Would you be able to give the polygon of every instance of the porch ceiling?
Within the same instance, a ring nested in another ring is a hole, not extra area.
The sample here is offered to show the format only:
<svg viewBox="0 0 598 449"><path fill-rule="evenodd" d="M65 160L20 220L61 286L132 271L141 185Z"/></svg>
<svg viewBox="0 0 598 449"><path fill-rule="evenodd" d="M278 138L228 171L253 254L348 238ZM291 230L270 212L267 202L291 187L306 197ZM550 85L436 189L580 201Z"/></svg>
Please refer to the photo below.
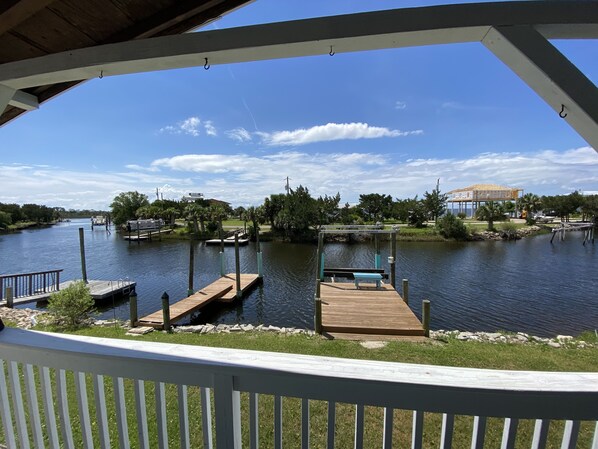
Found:
<svg viewBox="0 0 598 449"><path fill-rule="evenodd" d="M5 0L0 3L0 64L17 61L80 48L160 36L179 34L208 23L252 0ZM25 112L24 108L33 109L43 102L82 82L78 80L56 83L24 89L19 105L9 105L0 116L0 126Z"/></svg>

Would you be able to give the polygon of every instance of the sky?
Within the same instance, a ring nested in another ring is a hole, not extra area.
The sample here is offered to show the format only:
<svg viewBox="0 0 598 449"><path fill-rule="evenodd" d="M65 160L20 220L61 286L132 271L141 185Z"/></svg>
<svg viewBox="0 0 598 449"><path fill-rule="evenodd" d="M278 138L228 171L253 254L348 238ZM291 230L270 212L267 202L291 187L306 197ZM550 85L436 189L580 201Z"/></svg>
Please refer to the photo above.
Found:
<svg viewBox="0 0 598 449"><path fill-rule="evenodd" d="M313 196L340 194L342 203L357 204L360 194L379 193L406 199L433 190L439 178L442 192L478 183L495 183L542 195L566 194L577 189L585 193L598 193L598 153L507 67L479 43L468 43L317 56L174 70L89 80L0 128L0 202L33 203L76 209L108 209L113 198L121 192L138 190L155 200L157 188L164 199L178 199L193 191L231 203L233 207L261 204L267 195L284 192L287 176L291 187L307 186ZM257 0L198 31L331 15L436 4L430 1L411 0ZM593 82L598 85L598 40L551 42Z"/></svg>

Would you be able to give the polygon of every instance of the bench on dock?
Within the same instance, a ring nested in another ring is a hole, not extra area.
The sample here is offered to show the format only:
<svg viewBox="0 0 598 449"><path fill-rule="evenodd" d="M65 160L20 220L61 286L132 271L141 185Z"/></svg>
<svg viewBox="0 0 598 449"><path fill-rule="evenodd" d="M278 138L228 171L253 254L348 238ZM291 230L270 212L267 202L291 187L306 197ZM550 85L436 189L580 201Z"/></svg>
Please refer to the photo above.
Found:
<svg viewBox="0 0 598 449"><path fill-rule="evenodd" d="M376 281L376 288L380 288L381 285L382 275L381 273L361 272L354 272L353 275L355 282L356 288L359 288L359 281Z"/></svg>
<svg viewBox="0 0 598 449"><path fill-rule="evenodd" d="M354 273L376 273L381 275L383 279L389 279L389 273L385 273L384 269L368 268L334 268L324 268L323 273L324 277L337 277L341 278L354 279Z"/></svg>

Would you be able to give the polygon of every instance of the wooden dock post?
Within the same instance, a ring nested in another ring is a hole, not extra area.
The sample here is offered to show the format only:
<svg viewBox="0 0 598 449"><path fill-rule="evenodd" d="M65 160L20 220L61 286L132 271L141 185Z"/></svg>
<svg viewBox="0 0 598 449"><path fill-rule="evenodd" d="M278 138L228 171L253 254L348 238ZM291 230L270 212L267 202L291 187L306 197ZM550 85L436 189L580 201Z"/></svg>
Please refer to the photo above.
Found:
<svg viewBox="0 0 598 449"><path fill-rule="evenodd" d="M424 330L425 336L429 338L430 324L430 301L428 300L423 300L422 303L422 323Z"/></svg>
<svg viewBox="0 0 598 449"><path fill-rule="evenodd" d="M236 231L234 235L235 239L235 263L236 285L236 295L239 300L242 296L242 293L240 275L240 265L239 242L239 233Z"/></svg>
<svg viewBox="0 0 598 449"><path fill-rule="evenodd" d="M192 239L190 242L189 253L189 263L188 286L188 290L187 295L190 296L194 293L194 287L193 283L194 273L194 247Z"/></svg>
<svg viewBox="0 0 598 449"><path fill-rule="evenodd" d="M375 267L376 269L380 269L381 264L380 247L380 241L379 234L374 234L375 252Z"/></svg>
<svg viewBox="0 0 598 449"><path fill-rule="evenodd" d="M390 268L390 282L392 287L396 289L396 233L394 230L390 235L391 240L390 244L391 248L389 260Z"/></svg>
<svg viewBox="0 0 598 449"><path fill-rule="evenodd" d="M131 328L133 328L137 326L138 319L137 296L135 289L134 289L130 292L129 296L130 314L130 324Z"/></svg>
<svg viewBox="0 0 598 449"><path fill-rule="evenodd" d="M319 233L318 237L317 260L317 279L321 281L322 279L323 281L324 264L323 243L323 233Z"/></svg>
<svg viewBox="0 0 598 449"><path fill-rule="evenodd" d="M6 302L6 306L9 308L13 308L14 304L13 303L13 297L14 299L13 292L13 287L11 286L7 286L5 290Z"/></svg>
<svg viewBox="0 0 598 449"><path fill-rule="evenodd" d="M402 294L404 302L408 305L409 303L409 286L408 279L403 279L402 282Z"/></svg>
<svg viewBox="0 0 598 449"><path fill-rule="evenodd" d="M86 268L85 252L84 241L84 228L80 226L79 230L80 252L82 275L82 277L83 281L87 284L88 282Z"/></svg>
<svg viewBox="0 0 598 449"><path fill-rule="evenodd" d="M322 302L320 298L321 281L318 278L316 285L315 311L314 325L315 331L318 335L322 333Z"/></svg>
<svg viewBox="0 0 598 449"><path fill-rule="evenodd" d="M257 229L254 229L256 237L257 260L258 277L263 279L263 264L262 255L259 238L259 227L258 225Z"/></svg>
<svg viewBox="0 0 598 449"><path fill-rule="evenodd" d="M171 328L170 319L169 296L166 291L164 292L161 298L162 302L163 320L164 330L168 332L170 332Z"/></svg>

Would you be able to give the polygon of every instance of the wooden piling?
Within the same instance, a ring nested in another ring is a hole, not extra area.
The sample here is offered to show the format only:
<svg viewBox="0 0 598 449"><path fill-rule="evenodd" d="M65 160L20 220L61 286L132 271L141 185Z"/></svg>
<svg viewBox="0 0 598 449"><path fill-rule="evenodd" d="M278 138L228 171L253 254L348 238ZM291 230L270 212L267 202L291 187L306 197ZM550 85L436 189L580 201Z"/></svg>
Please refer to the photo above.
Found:
<svg viewBox="0 0 598 449"><path fill-rule="evenodd" d="M254 228L256 239L256 248L258 276L260 279L263 278L263 264L262 255L259 237L259 226L255 227Z"/></svg>
<svg viewBox="0 0 598 449"><path fill-rule="evenodd" d="M130 292L129 296L130 314L130 326L133 328L137 326L138 318L137 295L135 289L134 289Z"/></svg>
<svg viewBox="0 0 598 449"><path fill-rule="evenodd" d="M428 300L423 300L422 303L422 323L424 330L425 336L429 338L430 324L430 301Z"/></svg>
<svg viewBox="0 0 598 449"><path fill-rule="evenodd" d="M323 270L324 270L322 258L323 252L323 233L319 233L318 238L317 259L317 279L321 281L323 278Z"/></svg>
<svg viewBox="0 0 598 449"><path fill-rule="evenodd" d="M80 252L82 275L83 282L84 281L87 285L88 281L87 279L86 264L85 256L84 237L84 228L80 226L79 230Z"/></svg>
<svg viewBox="0 0 598 449"><path fill-rule="evenodd" d="M5 290L6 304L7 307L9 308L13 308L14 304L13 303L14 298L13 291L13 287L11 286L7 286Z"/></svg>
<svg viewBox="0 0 598 449"><path fill-rule="evenodd" d="M404 302L408 305L409 303L409 286L408 279L403 279L402 282L402 294Z"/></svg>
<svg viewBox="0 0 598 449"><path fill-rule="evenodd" d="M188 286L188 290L187 295L190 296L194 293L194 281L193 283L194 277L194 246L193 241L190 241L189 254L189 263Z"/></svg>
<svg viewBox="0 0 598 449"><path fill-rule="evenodd" d="M374 264L376 269L380 269L381 264L380 255L380 241L379 234L374 234L375 252L375 264Z"/></svg>
<svg viewBox="0 0 598 449"><path fill-rule="evenodd" d="M236 285L236 294L237 298L242 298L242 293L240 275L240 265L239 242L239 235L236 231L234 235L235 239L235 245L234 243L235 251L235 263Z"/></svg>
<svg viewBox="0 0 598 449"><path fill-rule="evenodd" d="M320 298L316 298L315 301L315 320L314 324L315 332L318 334L322 334L322 302Z"/></svg>
<svg viewBox="0 0 598 449"><path fill-rule="evenodd" d="M390 259L390 282L392 286L396 289L396 232L392 231L390 235L391 241L391 246L390 257L393 259Z"/></svg>
<svg viewBox="0 0 598 449"><path fill-rule="evenodd" d="M164 326L164 330L168 332L170 332L171 328L170 319L169 296L166 291L164 292L161 298L162 302L163 320Z"/></svg>

